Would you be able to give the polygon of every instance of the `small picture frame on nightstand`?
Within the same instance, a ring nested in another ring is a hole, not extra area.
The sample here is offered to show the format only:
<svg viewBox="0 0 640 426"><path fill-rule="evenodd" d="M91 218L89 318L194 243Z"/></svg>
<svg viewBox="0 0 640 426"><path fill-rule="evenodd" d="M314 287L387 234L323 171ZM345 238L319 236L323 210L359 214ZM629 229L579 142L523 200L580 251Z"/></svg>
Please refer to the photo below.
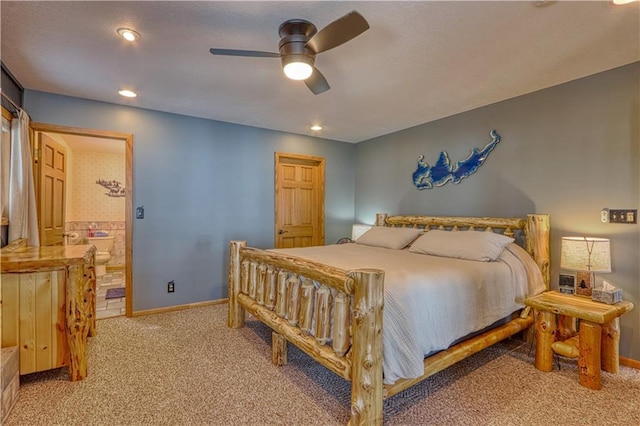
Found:
<svg viewBox="0 0 640 426"><path fill-rule="evenodd" d="M561 273L559 276L559 285L558 289L560 293L569 294L575 294L576 290L575 288L576 282L576 275L570 274Z"/></svg>

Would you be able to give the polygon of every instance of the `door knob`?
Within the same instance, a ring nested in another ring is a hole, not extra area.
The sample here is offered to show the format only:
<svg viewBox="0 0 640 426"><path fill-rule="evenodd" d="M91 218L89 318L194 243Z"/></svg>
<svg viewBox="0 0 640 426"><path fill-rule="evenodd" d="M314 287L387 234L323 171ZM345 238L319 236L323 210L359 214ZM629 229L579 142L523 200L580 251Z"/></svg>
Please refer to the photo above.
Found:
<svg viewBox="0 0 640 426"><path fill-rule="evenodd" d="M285 231L281 229L281 230L278 231L279 236L280 235L284 233L286 233L289 231Z"/></svg>

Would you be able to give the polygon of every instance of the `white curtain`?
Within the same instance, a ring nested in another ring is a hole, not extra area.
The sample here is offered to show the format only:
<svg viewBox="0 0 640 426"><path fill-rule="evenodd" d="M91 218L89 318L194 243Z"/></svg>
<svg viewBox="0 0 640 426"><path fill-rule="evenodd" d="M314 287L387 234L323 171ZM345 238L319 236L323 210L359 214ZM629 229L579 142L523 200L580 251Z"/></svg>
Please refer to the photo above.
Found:
<svg viewBox="0 0 640 426"><path fill-rule="evenodd" d="M29 246L39 246L39 237L37 213L31 151L29 140L29 116L21 109L17 118L13 119L11 129L11 154L9 200L9 242L19 238L27 238Z"/></svg>

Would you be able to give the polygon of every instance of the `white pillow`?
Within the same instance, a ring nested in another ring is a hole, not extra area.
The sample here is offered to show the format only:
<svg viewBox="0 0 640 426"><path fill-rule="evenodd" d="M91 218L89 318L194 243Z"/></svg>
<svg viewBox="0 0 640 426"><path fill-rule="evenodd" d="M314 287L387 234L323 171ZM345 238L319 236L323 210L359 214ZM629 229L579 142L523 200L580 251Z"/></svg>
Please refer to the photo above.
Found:
<svg viewBox="0 0 640 426"><path fill-rule="evenodd" d="M409 249L410 252L470 260L481 261L495 261L499 257L506 245L513 242L514 239L501 234L492 232L478 231L454 231L432 230L427 232L413 243Z"/></svg>
<svg viewBox="0 0 640 426"><path fill-rule="evenodd" d="M376 226L367 231L355 241L358 244L395 249L402 249L412 242L422 231L422 229L414 228L397 228L380 226Z"/></svg>

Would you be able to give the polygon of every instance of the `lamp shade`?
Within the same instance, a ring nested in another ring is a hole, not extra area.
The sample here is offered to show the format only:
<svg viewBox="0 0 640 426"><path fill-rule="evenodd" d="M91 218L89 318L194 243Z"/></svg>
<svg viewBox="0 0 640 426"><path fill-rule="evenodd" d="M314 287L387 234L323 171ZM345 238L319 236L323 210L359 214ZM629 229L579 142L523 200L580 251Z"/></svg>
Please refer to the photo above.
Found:
<svg viewBox="0 0 640 426"><path fill-rule="evenodd" d="M595 272L611 272L610 247L610 243L609 239L588 237L563 237L562 240L560 269Z"/></svg>
<svg viewBox="0 0 640 426"><path fill-rule="evenodd" d="M352 229L352 231L351 240L355 241L367 231L373 227L371 225L361 224L353 224Z"/></svg>

